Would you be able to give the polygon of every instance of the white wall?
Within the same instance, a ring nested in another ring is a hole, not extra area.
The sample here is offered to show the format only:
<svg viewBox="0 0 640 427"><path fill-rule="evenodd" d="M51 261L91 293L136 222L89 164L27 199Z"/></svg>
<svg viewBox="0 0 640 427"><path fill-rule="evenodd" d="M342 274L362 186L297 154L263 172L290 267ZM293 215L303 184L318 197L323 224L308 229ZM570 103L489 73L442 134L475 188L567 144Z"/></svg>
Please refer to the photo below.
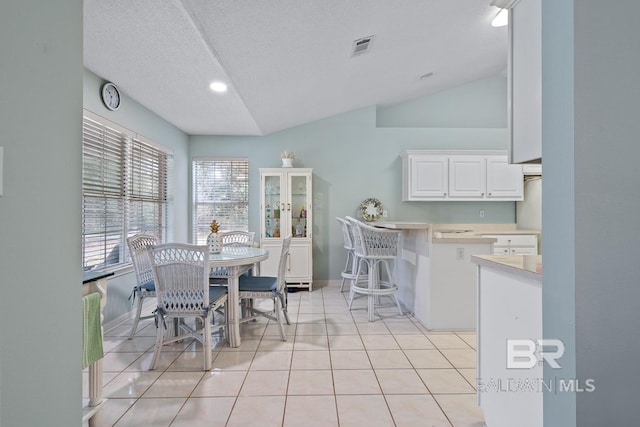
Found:
<svg viewBox="0 0 640 427"><path fill-rule="evenodd" d="M81 205L82 7L82 0L22 0L2 3L0 14L0 146L4 146L4 194L0 198L0 422L3 427L23 426L80 426L81 414L81 256L80 213Z"/></svg>

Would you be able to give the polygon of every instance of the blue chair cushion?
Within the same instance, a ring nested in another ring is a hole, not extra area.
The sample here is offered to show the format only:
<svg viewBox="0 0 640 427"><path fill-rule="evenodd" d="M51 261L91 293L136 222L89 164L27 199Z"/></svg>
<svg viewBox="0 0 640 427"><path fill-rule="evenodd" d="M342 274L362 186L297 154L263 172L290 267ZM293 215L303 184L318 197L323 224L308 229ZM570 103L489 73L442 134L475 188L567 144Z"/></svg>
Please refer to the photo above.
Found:
<svg viewBox="0 0 640 427"><path fill-rule="evenodd" d="M278 285L278 277L260 276L239 276L239 291L252 292L266 292L270 291L274 292L277 291Z"/></svg>
<svg viewBox="0 0 640 427"><path fill-rule="evenodd" d="M227 289L226 286L209 286L209 299L210 303L214 302L227 293Z"/></svg>
<svg viewBox="0 0 640 427"><path fill-rule="evenodd" d="M140 285L138 286L137 287L138 290L142 290L143 289L147 291L152 292L156 290L155 288L155 284L153 280L152 280L148 282Z"/></svg>

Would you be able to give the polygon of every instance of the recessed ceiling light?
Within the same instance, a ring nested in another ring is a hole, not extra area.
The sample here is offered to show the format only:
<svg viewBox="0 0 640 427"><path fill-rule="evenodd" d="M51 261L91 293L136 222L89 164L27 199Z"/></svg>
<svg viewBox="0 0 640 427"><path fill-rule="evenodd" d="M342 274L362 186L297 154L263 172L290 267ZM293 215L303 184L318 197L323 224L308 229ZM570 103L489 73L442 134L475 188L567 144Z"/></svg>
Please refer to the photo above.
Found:
<svg viewBox="0 0 640 427"><path fill-rule="evenodd" d="M227 86L225 83L218 81L214 81L209 86L211 90L218 93L222 93L227 91Z"/></svg>

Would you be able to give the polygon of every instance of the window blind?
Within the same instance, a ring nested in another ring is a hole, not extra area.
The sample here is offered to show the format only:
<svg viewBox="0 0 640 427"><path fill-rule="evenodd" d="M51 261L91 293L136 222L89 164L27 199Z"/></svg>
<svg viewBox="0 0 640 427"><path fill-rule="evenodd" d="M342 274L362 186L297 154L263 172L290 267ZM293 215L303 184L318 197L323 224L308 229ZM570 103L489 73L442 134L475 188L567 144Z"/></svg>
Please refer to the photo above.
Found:
<svg viewBox="0 0 640 427"><path fill-rule="evenodd" d="M230 159L202 158L193 160L192 167L193 209L193 242L197 244L206 244L206 239L209 232L209 226L212 220L216 219L222 230L241 230L248 231L249 164L247 159Z"/></svg>
<svg viewBox="0 0 640 427"><path fill-rule="evenodd" d="M112 266L130 261L126 249L126 237L141 232L156 234L163 242L166 238L168 201L168 178L172 155L125 129L96 117L85 115L83 119L83 172L82 239L83 269L87 270Z"/></svg>

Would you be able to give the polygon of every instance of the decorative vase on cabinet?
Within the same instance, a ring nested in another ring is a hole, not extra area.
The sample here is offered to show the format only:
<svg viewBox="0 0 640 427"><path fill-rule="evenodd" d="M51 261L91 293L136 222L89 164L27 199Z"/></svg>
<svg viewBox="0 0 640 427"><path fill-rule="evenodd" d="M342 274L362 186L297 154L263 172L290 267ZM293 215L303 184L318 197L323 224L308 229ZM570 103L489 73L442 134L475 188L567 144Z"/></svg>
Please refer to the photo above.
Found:
<svg viewBox="0 0 640 427"><path fill-rule="evenodd" d="M292 238L287 266L286 279L288 287L305 288L312 291L312 226L313 222L312 205L312 168L260 168L261 196L260 207L261 225L260 242L262 247L270 251L270 257L261 264L261 275L278 276L278 256L283 239L291 234Z"/></svg>

